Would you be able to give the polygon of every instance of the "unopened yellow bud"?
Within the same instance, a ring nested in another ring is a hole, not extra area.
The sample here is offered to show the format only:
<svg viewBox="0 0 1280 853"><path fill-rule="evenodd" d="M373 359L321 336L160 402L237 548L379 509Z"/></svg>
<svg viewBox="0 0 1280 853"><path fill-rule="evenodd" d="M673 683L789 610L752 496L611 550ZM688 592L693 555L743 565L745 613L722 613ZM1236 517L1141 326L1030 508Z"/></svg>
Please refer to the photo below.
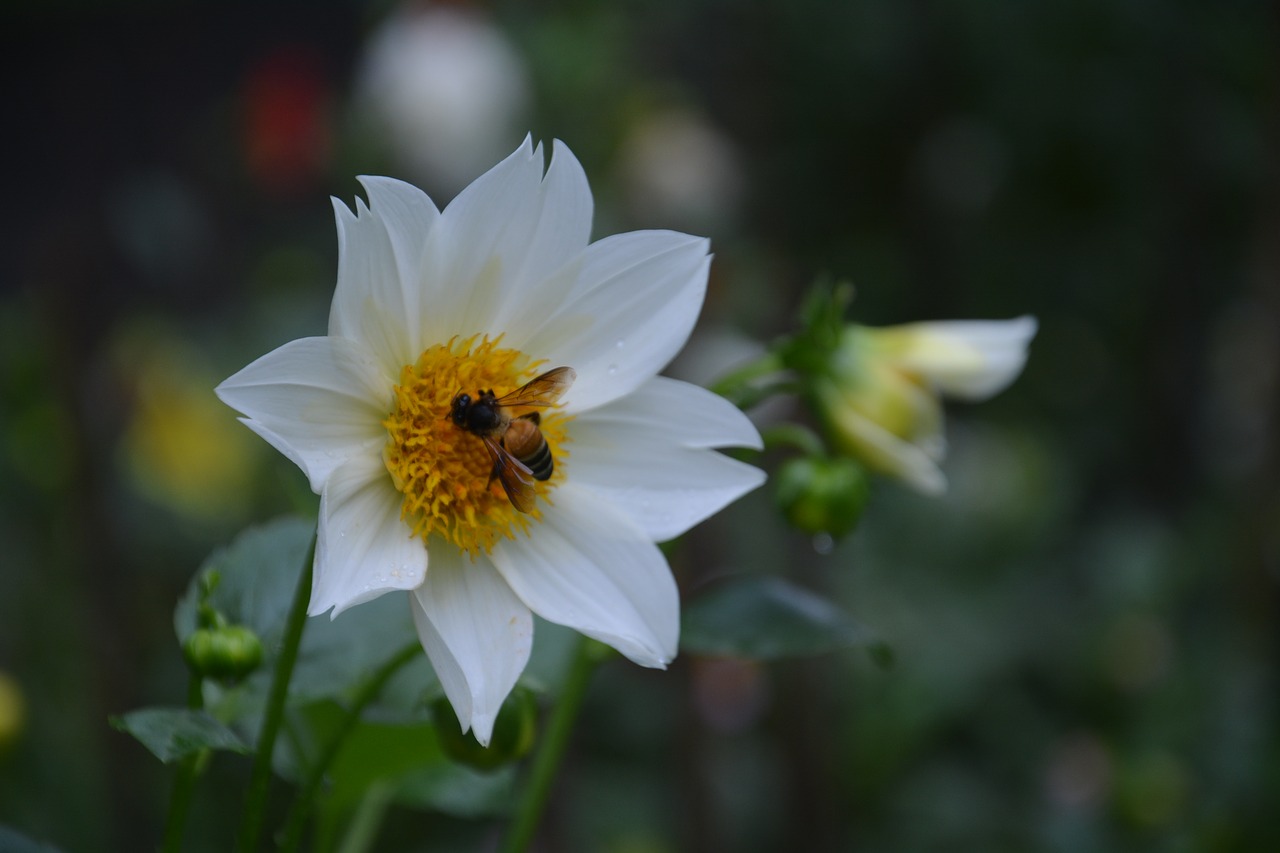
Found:
<svg viewBox="0 0 1280 853"><path fill-rule="evenodd" d="M842 453L859 460L875 471L897 477L919 490L933 495L944 491L946 483L938 464L945 454L942 397L981 400L1000 392L1018 376L1025 362L1027 345L1037 329L1034 318L1026 317L1008 321L958 321L914 324L877 329L856 325L845 327L828 372L813 384L813 397L833 445Z"/></svg>

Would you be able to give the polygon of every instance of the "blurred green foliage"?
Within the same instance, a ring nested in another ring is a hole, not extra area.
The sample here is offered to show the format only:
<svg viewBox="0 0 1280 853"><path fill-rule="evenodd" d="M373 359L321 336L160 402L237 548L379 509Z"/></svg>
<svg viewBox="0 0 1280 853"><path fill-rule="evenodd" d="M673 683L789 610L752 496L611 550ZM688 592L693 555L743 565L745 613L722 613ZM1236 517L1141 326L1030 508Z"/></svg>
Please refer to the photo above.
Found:
<svg viewBox="0 0 1280 853"><path fill-rule="evenodd" d="M1280 256L1277 252L1277 10L1268 2L829 0L515 3L470 4L507 36L529 69L534 138L564 138L584 163L598 201L596 235L637 227L691 228L711 236L717 255L704 323L679 369L705 378L717 346L744 336L764 342L788 328L804 288L820 272L856 283L852 316L867 324L1036 314L1042 323L1025 376L992 404L950 410L949 496L935 502L877 483L858 531L834 548L816 548L782 524L767 489L698 529L671 558L690 603L724 575L775 575L833 598L893 647L890 667L858 650L771 664L685 655L665 675L612 664L598 672L544 836L546 849L573 851L1280 850L1277 568L1280 564ZM254 356L291 338L323 332L337 254L327 195L351 200L360 172L406 175L389 147L356 119L360 63L368 40L391 6L226 3L8 6L0 14L9 194L0 253L0 674L18 687L20 730L0 733L0 823L69 851L149 849L160 835L170 773L106 719L141 705L178 705L187 678L172 627L173 607L206 554L248 522L316 506L300 473L199 395ZM382 790L377 850L476 850L493 831L485 821L403 807ZM220 754L196 798L192 834L233 821L248 761ZM656 148L706 205L649 186L641 153ZM662 129L702 129L666 149ZM336 710L317 698L317 726Z"/></svg>

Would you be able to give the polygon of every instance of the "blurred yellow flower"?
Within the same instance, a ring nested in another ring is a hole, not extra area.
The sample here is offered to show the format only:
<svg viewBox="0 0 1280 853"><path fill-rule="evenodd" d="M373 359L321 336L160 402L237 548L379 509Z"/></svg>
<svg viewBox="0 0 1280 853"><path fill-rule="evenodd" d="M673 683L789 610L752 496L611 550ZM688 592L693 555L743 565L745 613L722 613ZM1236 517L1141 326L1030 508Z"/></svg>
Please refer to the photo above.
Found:
<svg viewBox="0 0 1280 853"><path fill-rule="evenodd" d="M23 693L17 681L4 672L0 670L0 754L4 753L20 736L25 726L26 704Z"/></svg>
<svg viewBox="0 0 1280 853"><path fill-rule="evenodd" d="M1007 321L969 321L925 322L877 329L858 325L847 326L837 349L830 374L818 382L815 389L818 406L834 444L841 452L857 458L876 471L899 478L923 493L934 495L944 492L947 480L938 466L945 454L941 397L975 401L986 399L1006 388L1020 373L1025 363L1028 345L1038 326L1034 317L1026 316Z"/></svg>
<svg viewBox="0 0 1280 853"><path fill-rule="evenodd" d="M193 519L218 519L241 513L253 479L257 446L232 423L228 423L222 406L206 390L215 382L200 365L198 356L176 341L163 340L126 354L136 395L133 415L122 438L121 450L127 471L138 490L147 497ZM125 349L135 348L126 341Z"/></svg>

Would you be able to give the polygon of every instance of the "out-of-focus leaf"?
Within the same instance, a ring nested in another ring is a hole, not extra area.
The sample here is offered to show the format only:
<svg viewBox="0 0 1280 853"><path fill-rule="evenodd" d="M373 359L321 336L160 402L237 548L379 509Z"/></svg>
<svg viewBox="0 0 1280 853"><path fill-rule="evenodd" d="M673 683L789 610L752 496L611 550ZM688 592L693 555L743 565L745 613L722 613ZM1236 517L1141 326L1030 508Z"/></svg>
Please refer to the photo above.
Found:
<svg viewBox="0 0 1280 853"><path fill-rule="evenodd" d="M206 573L217 572L218 579L206 601L232 623L248 626L258 635L266 649L273 651L281 636L295 585L308 551L315 527L313 521L294 516L287 516L245 530L228 546L212 553L205 561L180 600L175 611L175 628L181 643L197 628L197 611Z"/></svg>
<svg viewBox="0 0 1280 853"><path fill-rule="evenodd" d="M561 689L576 655L580 635L572 629L543 620L535 615L534 641L530 659L519 679L519 683L537 693L557 693Z"/></svg>
<svg viewBox="0 0 1280 853"><path fill-rule="evenodd" d="M778 578L768 577L745 577L723 582L700 596L686 607L683 616L681 645L684 651L697 654L731 656L761 660L813 655L876 642L874 633L824 598Z"/></svg>
<svg viewBox="0 0 1280 853"><path fill-rule="evenodd" d="M322 811L345 813L355 809L372 785L391 785L396 802L407 807L439 811L461 817L499 816L509 809L515 771L509 766L493 772L481 772L453 761L444 754L432 724L424 720L410 725L363 721L351 732L329 771ZM332 702L321 702L307 708L295 721L292 739L283 750L276 768L289 778L299 779L343 718L343 710Z"/></svg>
<svg viewBox="0 0 1280 853"><path fill-rule="evenodd" d="M184 708L145 708L110 719L112 726L135 737L164 763L171 763L204 749L224 750L248 754L249 748L233 731L203 711Z"/></svg>
<svg viewBox="0 0 1280 853"><path fill-rule="evenodd" d="M404 777L397 793L396 801L404 805L426 807L462 818L501 817L509 814L514 803L515 782L515 768L509 765L493 772L483 772L443 759L417 767Z"/></svg>
<svg viewBox="0 0 1280 853"><path fill-rule="evenodd" d="M197 627L197 611L207 572L218 576L204 602L232 624L247 626L261 639L265 653L262 667L243 683L231 688L206 683L207 708L219 719L237 722L238 727L251 732L264 704L288 608L314 533L314 521L290 515L244 531L230 545L211 554L194 578L175 611L175 627L180 640L185 640ZM307 620L289 690L291 705L327 698L340 699L359 687L364 678L416 637L407 597L392 593L344 612L336 620L324 615ZM378 705L408 715L438 690L438 683L424 656L422 664L407 666L385 693Z"/></svg>

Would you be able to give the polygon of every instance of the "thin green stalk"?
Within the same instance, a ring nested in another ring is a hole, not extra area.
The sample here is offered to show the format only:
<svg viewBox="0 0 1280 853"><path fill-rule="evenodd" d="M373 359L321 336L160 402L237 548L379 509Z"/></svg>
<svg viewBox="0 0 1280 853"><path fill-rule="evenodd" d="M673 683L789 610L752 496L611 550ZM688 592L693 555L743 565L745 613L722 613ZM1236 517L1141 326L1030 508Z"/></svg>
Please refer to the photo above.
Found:
<svg viewBox="0 0 1280 853"><path fill-rule="evenodd" d="M764 378L778 373L784 369L784 365L775 351L768 351L755 360L734 370L712 383L711 390L722 396L732 396L738 389Z"/></svg>
<svg viewBox="0 0 1280 853"><path fill-rule="evenodd" d="M269 791L272 755L276 738L284 713L289 684L296 661L306 616L306 611L311 589L315 542L314 536L300 574L288 615L257 746L236 849L242 853L251 853L257 849Z"/></svg>
<svg viewBox="0 0 1280 853"><path fill-rule="evenodd" d="M198 750L181 761L174 779L162 846L163 853L176 853L180 851L190 804L198 777L208 750ZM187 706L194 711L203 708L203 677L192 670L188 685Z"/></svg>
<svg viewBox="0 0 1280 853"><path fill-rule="evenodd" d="M765 450L772 450L784 447L793 447L810 456L820 457L827 455L821 439L814 431L798 423L782 423L764 430L762 434Z"/></svg>
<svg viewBox="0 0 1280 853"><path fill-rule="evenodd" d="M394 797L395 788L391 783L384 781L375 781L368 788L359 804L337 853L365 853L373 849L383 819Z"/></svg>
<svg viewBox="0 0 1280 853"><path fill-rule="evenodd" d="M380 692L390 678L404 665L422 654L421 646L415 642L405 648L381 667L363 686L355 697L338 727L326 743L320 755L310 769L306 779L301 785L285 820L281 850L292 851L299 849L306 823L319 786L346 739L359 721L362 711Z"/></svg>
<svg viewBox="0 0 1280 853"><path fill-rule="evenodd" d="M519 853L526 850L535 833L584 699L589 682L598 658L594 651L595 642L586 638L579 638L577 651L561 695L553 710L534 760L512 823L501 847L502 853Z"/></svg>

